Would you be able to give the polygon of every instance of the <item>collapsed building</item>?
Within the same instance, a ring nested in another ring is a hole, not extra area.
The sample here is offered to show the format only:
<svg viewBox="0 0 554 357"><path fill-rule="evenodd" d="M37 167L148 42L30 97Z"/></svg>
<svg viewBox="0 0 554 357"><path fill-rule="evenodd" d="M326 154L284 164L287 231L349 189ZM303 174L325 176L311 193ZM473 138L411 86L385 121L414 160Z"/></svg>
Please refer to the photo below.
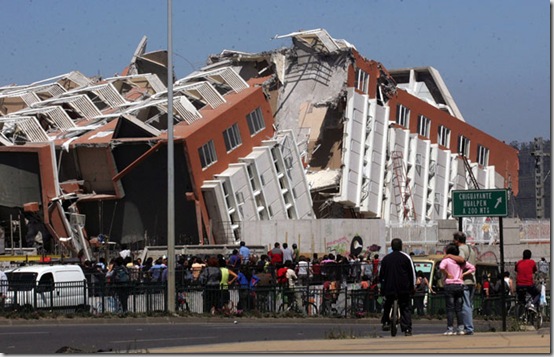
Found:
<svg viewBox="0 0 554 357"><path fill-rule="evenodd" d="M173 82L175 169L175 222L176 244L235 244L241 240L241 222L338 218L383 219L388 225L417 224L452 218L451 191L470 188L507 188L517 196L518 178L518 151L465 122L438 71L431 67L387 70L381 63L362 57L351 43L332 38L324 29L290 33L276 38L291 38L293 46L255 54L228 50L209 56L207 66ZM43 236L50 235L74 252L86 251L92 238L107 236L119 243L165 244L167 228L167 148L168 102L166 52L145 53L146 39L142 39L128 67L120 75L109 78L89 78L76 71L29 85L0 87L0 222L23 212L28 222L41 222ZM28 229L27 236L36 236L36 230Z"/></svg>
<svg viewBox="0 0 554 357"><path fill-rule="evenodd" d="M451 191L463 189L506 188L517 196L518 162L516 149L466 123L438 71L431 67L387 70L381 63L363 58L353 45L344 40L334 39L323 29L286 34L276 38L292 37L293 48L262 54L249 54L227 51L210 58L215 63L230 63L240 68L238 72L247 76L264 61L271 64L280 86L275 110L276 128L296 131L306 169L314 204L314 210L318 218L332 217L381 218L388 224L412 222L423 223L435 220L452 218Z"/></svg>

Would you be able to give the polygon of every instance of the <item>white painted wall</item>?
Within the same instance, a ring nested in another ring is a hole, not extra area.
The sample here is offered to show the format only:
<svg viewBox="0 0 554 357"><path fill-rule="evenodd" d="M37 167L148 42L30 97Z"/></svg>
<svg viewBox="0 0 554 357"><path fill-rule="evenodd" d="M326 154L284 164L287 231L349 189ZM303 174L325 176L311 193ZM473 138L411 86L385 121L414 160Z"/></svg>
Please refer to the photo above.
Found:
<svg viewBox="0 0 554 357"><path fill-rule="evenodd" d="M271 249L275 242L287 242L290 247L295 242L302 253L310 255L315 252L321 254L328 253L332 251L341 252L343 248L350 251L350 244L354 236L358 234L362 238L364 249L373 244L383 247L381 253L384 253L386 229L384 221L379 219L322 219L318 220L292 220L258 221L241 222L241 231L247 244L254 245L264 245Z"/></svg>

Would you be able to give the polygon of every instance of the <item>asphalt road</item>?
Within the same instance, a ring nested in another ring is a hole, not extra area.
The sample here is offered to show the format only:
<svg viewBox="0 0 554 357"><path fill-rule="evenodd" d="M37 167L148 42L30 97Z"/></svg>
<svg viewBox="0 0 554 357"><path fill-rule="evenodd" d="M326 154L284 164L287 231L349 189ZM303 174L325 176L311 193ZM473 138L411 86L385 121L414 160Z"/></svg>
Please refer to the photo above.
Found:
<svg viewBox="0 0 554 357"><path fill-rule="evenodd" d="M158 318L65 319L49 320L0 320L0 352L8 354L51 354L64 349L89 353L101 351L119 353L134 351L145 351L155 348L183 346L208 345L233 342L290 340L317 340L339 338L353 338L374 337L389 335L389 332L383 332L377 319L301 319L274 318L254 319L243 318L234 320L230 318L177 318L162 317ZM414 334L441 334L445 329L445 321L414 320Z"/></svg>

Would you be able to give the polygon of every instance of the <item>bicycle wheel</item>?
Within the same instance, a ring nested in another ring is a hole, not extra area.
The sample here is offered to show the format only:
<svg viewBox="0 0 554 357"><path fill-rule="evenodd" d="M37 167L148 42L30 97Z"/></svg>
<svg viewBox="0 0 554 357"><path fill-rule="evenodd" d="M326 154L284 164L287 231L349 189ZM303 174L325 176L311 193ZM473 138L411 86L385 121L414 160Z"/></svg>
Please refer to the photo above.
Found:
<svg viewBox="0 0 554 357"><path fill-rule="evenodd" d="M307 302L305 305L305 311L308 316L314 315L318 315L318 310L316 304L312 302Z"/></svg>
<svg viewBox="0 0 554 357"><path fill-rule="evenodd" d="M396 336L398 327L398 319L399 313L398 300L395 299L392 306L390 320L390 326L391 336Z"/></svg>
<svg viewBox="0 0 554 357"><path fill-rule="evenodd" d="M230 316L235 313L234 306L234 302L231 300L222 306L222 312L224 316Z"/></svg>
<svg viewBox="0 0 554 357"><path fill-rule="evenodd" d="M542 327L543 321L543 317L539 307L539 309L535 314L534 312L533 320L534 318L533 325L537 331L538 330Z"/></svg>

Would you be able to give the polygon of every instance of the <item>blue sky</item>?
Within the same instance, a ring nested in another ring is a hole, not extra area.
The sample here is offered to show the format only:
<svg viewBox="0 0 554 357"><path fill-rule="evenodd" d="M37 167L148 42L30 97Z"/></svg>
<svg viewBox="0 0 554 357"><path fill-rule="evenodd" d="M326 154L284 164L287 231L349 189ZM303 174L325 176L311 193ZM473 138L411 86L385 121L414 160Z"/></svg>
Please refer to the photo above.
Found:
<svg viewBox="0 0 554 357"><path fill-rule="evenodd" d="M207 56L228 49L250 52L269 50L290 45L290 39L272 40L273 35L324 27L334 38L345 39L356 46L363 56L380 62L388 69L424 66L432 66L439 71L468 123L508 143L515 140L525 142L539 136L550 140L551 125L550 114L550 47L550 2L543 0L480 0L446 1L442 0L284 1L243 0L237 1L195 1L173 0L173 44L175 75L180 78L205 64ZM144 34L148 37L147 52L167 48L167 0L102 0L88 1L66 0L2 1L0 16L0 85L29 83L75 70L90 76L99 74L106 77L119 73L129 62L135 49Z"/></svg>

